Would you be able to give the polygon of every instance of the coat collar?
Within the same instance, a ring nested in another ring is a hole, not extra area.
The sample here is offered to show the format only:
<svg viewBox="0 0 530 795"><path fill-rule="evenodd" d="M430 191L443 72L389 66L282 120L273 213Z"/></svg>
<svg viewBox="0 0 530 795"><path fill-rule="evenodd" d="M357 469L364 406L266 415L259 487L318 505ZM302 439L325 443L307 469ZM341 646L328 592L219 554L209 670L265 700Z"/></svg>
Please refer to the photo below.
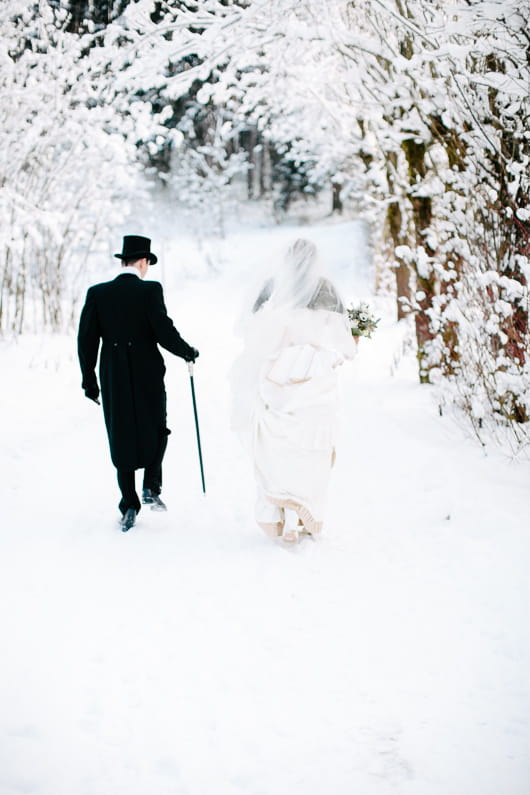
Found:
<svg viewBox="0 0 530 795"><path fill-rule="evenodd" d="M122 266L119 270L117 277L127 274L134 275L141 279L142 277L140 271L136 267L132 266Z"/></svg>

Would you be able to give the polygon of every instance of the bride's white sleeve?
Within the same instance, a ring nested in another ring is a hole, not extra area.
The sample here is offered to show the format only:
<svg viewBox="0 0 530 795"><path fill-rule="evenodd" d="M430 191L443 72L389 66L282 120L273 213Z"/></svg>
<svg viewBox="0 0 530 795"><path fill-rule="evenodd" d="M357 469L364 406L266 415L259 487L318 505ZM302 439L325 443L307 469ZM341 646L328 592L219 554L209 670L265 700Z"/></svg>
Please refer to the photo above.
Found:
<svg viewBox="0 0 530 795"><path fill-rule="evenodd" d="M327 326L325 335L327 347L340 353L344 359L351 360L354 358L357 352L357 347L353 338L348 320L345 315L338 313L328 313Z"/></svg>

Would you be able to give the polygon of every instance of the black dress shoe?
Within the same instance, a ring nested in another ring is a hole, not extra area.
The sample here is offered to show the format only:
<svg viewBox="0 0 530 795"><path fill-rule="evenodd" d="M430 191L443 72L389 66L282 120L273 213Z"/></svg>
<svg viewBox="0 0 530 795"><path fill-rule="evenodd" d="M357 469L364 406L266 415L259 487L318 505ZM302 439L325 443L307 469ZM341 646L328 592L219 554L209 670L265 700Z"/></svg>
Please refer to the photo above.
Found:
<svg viewBox="0 0 530 795"><path fill-rule="evenodd" d="M142 492L142 502L145 504L150 505L151 510L162 511L167 511L167 508L165 504L161 499L159 495L150 489L144 488Z"/></svg>
<svg viewBox="0 0 530 795"><path fill-rule="evenodd" d="M126 532L134 526L136 518L136 512L133 508L129 508L125 513L122 518L120 523L121 525L122 532Z"/></svg>

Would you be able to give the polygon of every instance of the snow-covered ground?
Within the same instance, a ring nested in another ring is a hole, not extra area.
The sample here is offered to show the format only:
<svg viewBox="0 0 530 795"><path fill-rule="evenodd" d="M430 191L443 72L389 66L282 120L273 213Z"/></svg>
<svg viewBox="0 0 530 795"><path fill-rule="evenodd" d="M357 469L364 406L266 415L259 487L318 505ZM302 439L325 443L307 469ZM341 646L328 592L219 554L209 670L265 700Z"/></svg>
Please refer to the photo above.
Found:
<svg viewBox="0 0 530 795"><path fill-rule="evenodd" d="M386 795L526 795L530 790L530 522L530 464L510 462L492 450L487 457L449 418L439 416L429 388L417 385L412 353L403 353L404 330L395 325L384 301L377 305L384 318L374 339L361 341L357 360L342 371L342 432L323 537L290 549L273 543L253 524L253 469L229 427L228 370L240 347L233 329L256 261L294 231L284 228L235 231L223 241L198 248L184 236L159 240L160 268L169 311L183 336L201 351L195 375L208 494L202 495L186 364L167 355L170 439L165 468L166 515L143 510L133 531L123 535L117 526L118 493L99 408L82 396L74 336L27 338L0 346L3 386L0 396L2 505L1 514L0 795ZM320 243L347 298L369 297L371 279L360 228L353 224L329 224L302 230Z"/></svg>

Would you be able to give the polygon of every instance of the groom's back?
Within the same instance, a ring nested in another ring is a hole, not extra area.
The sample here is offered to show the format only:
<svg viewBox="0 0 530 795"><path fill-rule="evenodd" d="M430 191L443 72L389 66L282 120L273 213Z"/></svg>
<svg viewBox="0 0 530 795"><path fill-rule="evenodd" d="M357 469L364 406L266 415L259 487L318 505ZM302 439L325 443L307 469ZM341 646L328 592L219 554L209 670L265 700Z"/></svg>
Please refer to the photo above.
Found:
<svg viewBox="0 0 530 795"><path fill-rule="evenodd" d="M123 274L111 281L99 284L92 288L97 309L101 335L104 342L116 342L125 341L146 342L155 341L154 333L149 322L147 308L152 289L158 283L152 282L144 282L133 274Z"/></svg>

